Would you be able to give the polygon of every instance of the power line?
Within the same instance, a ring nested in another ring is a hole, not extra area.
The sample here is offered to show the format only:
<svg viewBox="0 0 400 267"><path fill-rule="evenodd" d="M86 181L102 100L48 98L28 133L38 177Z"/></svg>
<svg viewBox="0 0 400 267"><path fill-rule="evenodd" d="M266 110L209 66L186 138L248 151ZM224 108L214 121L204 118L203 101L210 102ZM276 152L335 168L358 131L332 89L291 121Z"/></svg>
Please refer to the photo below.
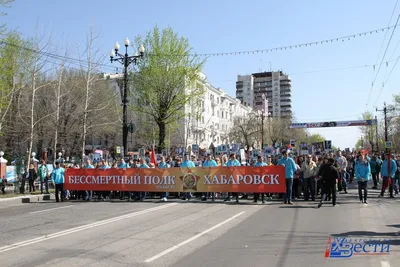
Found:
<svg viewBox="0 0 400 267"><path fill-rule="evenodd" d="M91 63L95 65L106 67L111 69L111 68L115 70L115 66L113 66L96 62L91 62L84 60L70 57L42 51L36 50L28 47L15 44L3 41L0 41L1 44L3 44L16 47L24 50L50 57L59 60L67 60L70 62L68 63L76 64L80 64L84 63L86 64Z"/></svg>
<svg viewBox="0 0 400 267"><path fill-rule="evenodd" d="M377 97L375 102L374 106L376 106L378 101L379 101L381 95L383 91L384 87L388 81L399 60L400 58L397 58L397 59L390 72L388 76L384 82L383 82Z"/></svg>
<svg viewBox="0 0 400 267"><path fill-rule="evenodd" d="M376 74L372 84L374 84L377 78L381 68L382 64L383 63L387 52L391 42L393 36L396 28L396 26L393 29L389 40L384 53L382 58L381 63L379 66L378 70ZM399 13L396 23L397 26L397 24L400 18L400 14Z"/></svg>
<svg viewBox="0 0 400 267"><path fill-rule="evenodd" d="M375 62L375 66L377 64L382 50L383 46L385 42L388 31L386 31L383 39L382 42L377 58ZM374 85L374 81L372 80L371 82L371 87L368 96L367 101L366 108L368 108L368 103L369 105L371 95L373 90ZM398 3L398 0L396 0L396 3L392 11L392 13L390 19L388 23L388 27L389 26L391 22L395 11ZM373 73L372 79L373 79L374 79L374 74L375 68L374 66Z"/></svg>

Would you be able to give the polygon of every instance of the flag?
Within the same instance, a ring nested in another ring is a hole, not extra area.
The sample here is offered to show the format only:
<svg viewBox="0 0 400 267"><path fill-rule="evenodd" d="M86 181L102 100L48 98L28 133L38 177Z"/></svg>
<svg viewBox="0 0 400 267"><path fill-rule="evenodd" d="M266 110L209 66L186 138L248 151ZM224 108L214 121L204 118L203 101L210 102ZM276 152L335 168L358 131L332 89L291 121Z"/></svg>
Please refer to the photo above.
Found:
<svg viewBox="0 0 400 267"><path fill-rule="evenodd" d="M154 146L152 146L151 157L151 163L153 163L155 167L157 167L157 163L156 159Z"/></svg>

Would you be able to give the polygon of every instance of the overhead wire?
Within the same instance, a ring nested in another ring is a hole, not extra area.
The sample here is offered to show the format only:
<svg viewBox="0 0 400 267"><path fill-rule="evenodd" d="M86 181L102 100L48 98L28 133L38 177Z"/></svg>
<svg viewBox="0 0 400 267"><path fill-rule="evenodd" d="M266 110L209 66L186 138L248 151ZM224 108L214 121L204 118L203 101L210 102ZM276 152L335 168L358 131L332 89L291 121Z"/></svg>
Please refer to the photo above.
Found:
<svg viewBox="0 0 400 267"><path fill-rule="evenodd" d="M372 77L371 86L368 96L366 105L366 109L368 109L368 107L373 89L374 87L375 66L373 68L373 73ZM383 46L385 42L388 31L386 31L383 39L381 45L378 55L375 62L375 65L377 64L382 51ZM389 20L388 25L389 26L391 22L397 6L398 2L398 0L396 0L396 2L394 8L393 8L391 16Z"/></svg>
<svg viewBox="0 0 400 267"><path fill-rule="evenodd" d="M393 36L396 29L396 27L394 27L391 34L390 38L388 42L384 53L382 58L381 63L379 66L378 71L376 74L372 84L374 84L379 74L380 68L381 70L382 63L383 63L387 52L391 42ZM375 107L381 93L383 91L384 83L376 99ZM396 24L397 24L400 18L400 13L397 18Z"/></svg>

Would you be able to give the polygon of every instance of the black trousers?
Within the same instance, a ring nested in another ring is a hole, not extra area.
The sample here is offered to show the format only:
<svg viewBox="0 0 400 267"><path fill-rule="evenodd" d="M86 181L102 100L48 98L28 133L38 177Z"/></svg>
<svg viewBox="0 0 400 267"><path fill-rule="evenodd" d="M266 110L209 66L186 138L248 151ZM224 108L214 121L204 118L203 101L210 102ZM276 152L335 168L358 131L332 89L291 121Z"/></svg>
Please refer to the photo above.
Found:
<svg viewBox="0 0 400 267"><path fill-rule="evenodd" d="M368 192L367 187L367 181L361 182L363 181L358 181L358 186L359 200L362 201L367 201L367 196Z"/></svg>
<svg viewBox="0 0 400 267"><path fill-rule="evenodd" d="M64 185L63 183L61 184L56 184L55 187L55 192L56 202L59 202L59 194L61 194L61 202L63 202L64 198Z"/></svg>
<svg viewBox="0 0 400 267"><path fill-rule="evenodd" d="M335 205L336 205L336 183L334 182L329 182L325 181L324 183L323 181L322 191L322 195L321 202L325 201L328 195L331 194L332 196L332 204Z"/></svg>
<svg viewBox="0 0 400 267"><path fill-rule="evenodd" d="M307 201L309 200L310 194L311 192L311 198L314 202L315 198L315 185L314 178L310 177L311 178L304 178L304 200Z"/></svg>
<svg viewBox="0 0 400 267"><path fill-rule="evenodd" d="M34 180L29 179L29 192L33 192L31 191L35 192L34 181Z"/></svg>
<svg viewBox="0 0 400 267"><path fill-rule="evenodd" d="M265 193L254 193L254 202L257 202L260 198L260 194L261 196L261 200L264 201L265 195Z"/></svg>
<svg viewBox="0 0 400 267"><path fill-rule="evenodd" d="M374 187L377 187L378 183L378 177L377 173L372 173L372 177L374 185Z"/></svg>

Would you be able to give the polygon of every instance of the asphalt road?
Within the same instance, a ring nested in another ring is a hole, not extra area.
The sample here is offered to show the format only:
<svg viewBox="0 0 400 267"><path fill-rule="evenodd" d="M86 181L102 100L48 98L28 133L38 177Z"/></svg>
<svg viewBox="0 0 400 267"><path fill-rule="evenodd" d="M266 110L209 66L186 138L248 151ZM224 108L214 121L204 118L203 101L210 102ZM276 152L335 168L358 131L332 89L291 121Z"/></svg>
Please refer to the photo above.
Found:
<svg viewBox="0 0 400 267"><path fill-rule="evenodd" d="M252 205L250 200L244 200L240 203L204 202L199 201L185 202L179 200L175 202L159 203L150 200L142 203L114 202L96 202L32 203L0 208L0 266L5 267L58 266L183 266L294 266L298 267L321 266L398 266L400 257L400 199L377 199L377 191L370 190L369 205L362 205L358 203L355 190L350 190L350 194L338 196L339 206L334 207L328 204L317 210L316 203L300 201L291 206L275 201L265 205ZM328 236L338 236L361 239L368 238L390 240L390 255L355 255L349 259L324 258Z"/></svg>

